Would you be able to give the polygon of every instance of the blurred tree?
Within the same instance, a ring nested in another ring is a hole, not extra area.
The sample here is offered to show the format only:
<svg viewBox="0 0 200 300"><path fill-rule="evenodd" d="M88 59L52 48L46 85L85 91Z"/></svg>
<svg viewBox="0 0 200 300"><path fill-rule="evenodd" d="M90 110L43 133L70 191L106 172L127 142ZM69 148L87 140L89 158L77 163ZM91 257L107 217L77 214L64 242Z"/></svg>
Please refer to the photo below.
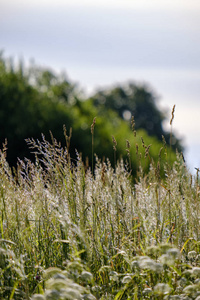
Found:
<svg viewBox="0 0 200 300"><path fill-rule="evenodd" d="M145 129L150 136L154 136L161 140L164 135L168 144L170 144L170 134L163 130L162 124L165 119L165 115L157 106L157 102L158 98L154 91L148 86L144 84L136 84L132 82L124 85L119 85L113 88L102 90L98 92L94 95L91 98L96 107L102 106L106 109L112 109L117 112L120 117L126 121L130 121L132 115L134 116L136 129ZM172 147L182 152L182 148L181 143L173 134L172 143L173 141Z"/></svg>
<svg viewBox="0 0 200 300"><path fill-rule="evenodd" d="M38 85L30 85L31 76L25 72L21 63L18 69L14 68L13 63L9 63L1 57L0 62L0 129L0 142L3 143L5 139L8 139L8 159L11 164L16 164L16 159L18 155L22 159L26 154L28 157L28 150L26 146L25 139L30 137L39 138L42 133L49 136L49 130L55 133L58 138L63 137L63 133L62 128L65 123L67 127L71 126L73 118L73 113L69 111L67 104L63 105L56 97L52 97L51 89L48 90L48 84L47 82L41 86L45 87L43 93L38 87ZM35 81L40 78L45 78L46 73L40 70L39 76L35 77Z"/></svg>
<svg viewBox="0 0 200 300"><path fill-rule="evenodd" d="M52 71L32 66L25 70L22 63L17 67L0 56L0 144L4 143L5 139L8 139L8 160L11 165L16 165L17 157L22 159L26 157L30 158L30 152L24 140L28 138L41 139L41 132L50 140L49 130L64 147L65 143L65 138L63 132L63 125L65 125L68 135L71 127L73 131L71 142L70 153L73 158L77 157L75 149L91 162L92 152L92 146L91 125L94 117L97 117L94 133L94 151L100 159L109 158L112 164L121 157L128 159L132 166L134 175L138 169L140 162L143 162L143 167L147 170L150 163L147 156L145 157L146 147L151 144L150 152L154 161L160 159L158 154L162 145L156 138L149 137L145 131L138 131L137 137L133 134L128 123L123 119L128 119L124 114L126 110L132 113L133 110L131 98L124 89L114 89L110 96L111 104L103 93L103 103L100 96L83 101L83 99L77 85L70 83L67 79L65 75L55 75ZM114 136L117 143L116 150L113 152L113 145L112 136ZM171 154L171 161L175 159L174 153ZM143 137L145 145L141 143L141 134ZM126 101L127 96L130 101L129 106ZM127 141L128 139L130 146L127 150ZM150 110L151 106L147 101L147 104ZM116 100L120 103L116 105ZM139 155L143 158L138 159ZM123 98L124 104L121 104ZM121 110L121 116L118 115Z"/></svg>

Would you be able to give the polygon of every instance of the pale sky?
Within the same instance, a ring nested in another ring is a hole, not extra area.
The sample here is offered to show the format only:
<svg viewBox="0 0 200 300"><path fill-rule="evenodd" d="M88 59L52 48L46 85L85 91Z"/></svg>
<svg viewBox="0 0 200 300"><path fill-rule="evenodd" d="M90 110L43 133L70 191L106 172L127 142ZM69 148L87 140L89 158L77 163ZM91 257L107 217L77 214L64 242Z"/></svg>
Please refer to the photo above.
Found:
<svg viewBox="0 0 200 300"><path fill-rule="evenodd" d="M0 0L0 49L4 50L5 56L12 56L16 58L23 58L27 62L33 58L37 64L51 67L58 71L65 71L72 80L79 82L83 89L90 91L100 86L106 86L131 80L148 82L160 97L160 105L170 110L175 103L176 109L174 124L174 129L180 136L184 137L184 142L187 147L186 158L191 169L195 167L200 167L200 120L199 116L200 106L200 0L81 0Z"/></svg>

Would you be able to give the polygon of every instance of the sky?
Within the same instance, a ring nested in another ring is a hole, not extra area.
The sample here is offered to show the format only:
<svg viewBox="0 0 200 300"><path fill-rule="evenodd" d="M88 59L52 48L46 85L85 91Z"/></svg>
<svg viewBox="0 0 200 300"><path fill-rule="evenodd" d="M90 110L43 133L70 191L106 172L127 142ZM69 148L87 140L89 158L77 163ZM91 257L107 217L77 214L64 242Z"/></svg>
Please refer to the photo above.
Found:
<svg viewBox="0 0 200 300"><path fill-rule="evenodd" d="M174 133L181 137L186 148L185 155L186 161L193 173L195 167L200 167L200 54L200 0L72 0L0 0L0 49L4 50L4 55L19 59L23 58L27 63L34 59L37 65L50 67L58 72L65 71L71 80L79 83L82 88L88 93L98 88L111 86L129 81L144 82L149 84L159 97L158 106L168 111L168 119L164 126L169 129L170 111L175 103L176 107L173 128Z"/></svg>

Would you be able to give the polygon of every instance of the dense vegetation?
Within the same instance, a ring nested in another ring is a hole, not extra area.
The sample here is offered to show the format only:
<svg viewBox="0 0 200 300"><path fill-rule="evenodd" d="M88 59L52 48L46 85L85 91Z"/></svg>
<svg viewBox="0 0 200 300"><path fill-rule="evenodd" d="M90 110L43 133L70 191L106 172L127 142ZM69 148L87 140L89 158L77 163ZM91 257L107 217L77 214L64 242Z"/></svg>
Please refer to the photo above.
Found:
<svg viewBox="0 0 200 300"><path fill-rule="evenodd" d="M0 187L1 191L0 202L0 299L30 299L34 300L65 299L168 299L200 299L200 245L199 241L200 225L200 208L198 172L196 177L192 177L188 172L182 156L178 154L173 166L167 162L167 148L163 148L166 158L164 164L165 176L161 178L160 163L155 164L152 159L149 172L144 174L141 163L134 183L131 174L131 166L121 160L113 168L108 160L103 162L96 158L93 174L90 168L86 169L78 153L76 161L71 161L67 147L63 148L54 138L50 144L44 137L41 141L27 140L29 147L37 153L35 163L28 160L20 161L14 175L6 160L6 146L2 149L0 157Z"/></svg>
<svg viewBox="0 0 200 300"><path fill-rule="evenodd" d="M173 134L164 132L162 128L163 116L156 106L156 97L147 87L131 83L95 93L90 99L85 99L76 85L70 83L64 75L57 76L51 71L33 66L26 70L21 64L17 69L11 61L0 58L0 139L3 144L0 153L0 299L64 300L63 299L113 300L128 299L200 299L200 216L199 168L195 177L189 174L182 154L173 148L183 149ZM174 113L173 107L170 123L172 128Z"/></svg>
<svg viewBox="0 0 200 300"><path fill-rule="evenodd" d="M120 87L111 89L111 91L107 91L96 93L88 99L83 95L76 84L71 83L64 74L56 75L51 71L46 69L42 69L34 65L26 69L21 62L17 67L11 60L5 59L2 54L0 61L0 140L1 146L7 138L8 144L7 159L10 164L16 166L17 158L31 157L24 139L31 138L40 139L43 132L47 140L51 139L50 131L53 133L54 137L64 145L65 141L63 133L63 124L69 136L71 136L71 156L75 158L75 148L81 153L84 161L88 158L90 167L92 163L91 130L90 126L95 116L96 118L96 124L94 144L94 152L101 158L108 157L113 166L118 158L127 156L127 145L140 145L141 135L146 146L151 145L150 152L152 157L156 162L158 159L158 152L162 144L162 136L164 136L167 144L171 144L173 150L178 149L182 149L179 141L173 136L169 139L170 134L163 131L162 127L163 115L156 106L156 98L152 92L147 87L138 85L130 84L126 87ZM134 170L138 168L138 160L135 154L130 156L132 165L137 166ZM130 123L131 113L134 117L134 123L131 128ZM135 138L133 132L136 128L139 134ZM113 142L114 140L116 151L113 155ZM175 159L174 153L171 153L171 161ZM148 170L149 164L145 162L146 170ZM145 150L140 148L139 153ZM72 136L70 127L73 129ZM127 122L127 113L129 117Z"/></svg>

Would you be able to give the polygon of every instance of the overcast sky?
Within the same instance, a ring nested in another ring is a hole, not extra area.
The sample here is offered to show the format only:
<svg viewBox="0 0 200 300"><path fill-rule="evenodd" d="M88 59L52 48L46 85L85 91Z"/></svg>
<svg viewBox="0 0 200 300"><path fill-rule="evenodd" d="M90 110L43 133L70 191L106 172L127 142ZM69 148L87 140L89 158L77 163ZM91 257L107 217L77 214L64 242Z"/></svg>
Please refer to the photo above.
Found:
<svg viewBox="0 0 200 300"><path fill-rule="evenodd" d="M89 91L100 86L105 86L129 80L144 81L150 84L160 97L160 105L170 110L175 103L176 109L174 124L174 130L183 137L187 148L186 157L191 168L200 167L200 84L200 0L92 0L56 0L0 0L0 48L4 50L5 56L22 57L27 61L33 58L37 64L49 66L58 71L65 70L71 79L80 83L82 87Z"/></svg>

